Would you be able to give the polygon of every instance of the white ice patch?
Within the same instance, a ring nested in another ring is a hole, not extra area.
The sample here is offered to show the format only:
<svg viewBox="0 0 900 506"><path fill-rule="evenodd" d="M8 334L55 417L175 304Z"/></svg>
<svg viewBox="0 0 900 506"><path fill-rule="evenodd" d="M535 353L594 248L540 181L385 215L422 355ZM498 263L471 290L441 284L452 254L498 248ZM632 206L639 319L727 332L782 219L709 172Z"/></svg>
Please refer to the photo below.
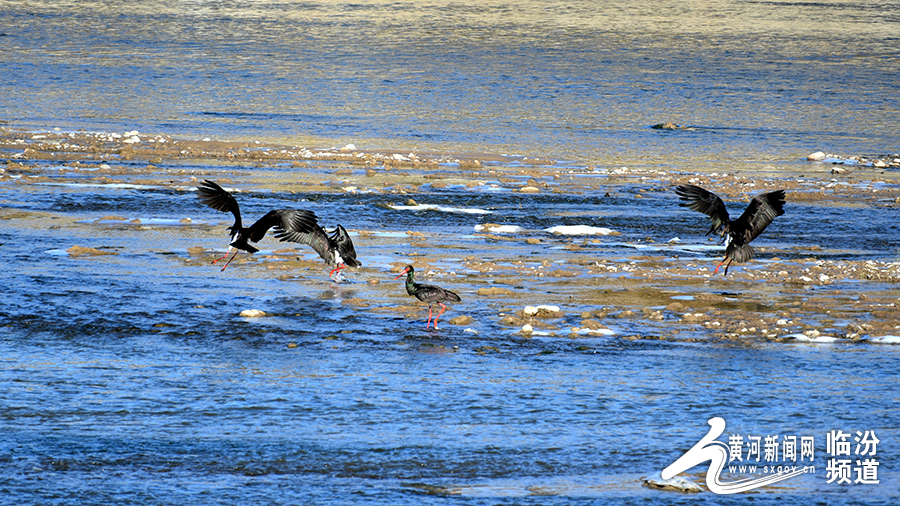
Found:
<svg viewBox="0 0 900 506"><path fill-rule="evenodd" d="M34 184L41 185L71 187L91 187L104 188L127 189L153 189L160 188L160 186L142 185L119 183L102 184L88 183L63 183L42 182Z"/></svg>
<svg viewBox="0 0 900 506"><path fill-rule="evenodd" d="M429 210L452 213L477 214L493 214L492 211L474 208L461 208L428 204L421 204L412 206L402 205L394 205L388 206L392 209L399 210L420 211Z"/></svg>
<svg viewBox="0 0 900 506"><path fill-rule="evenodd" d="M875 344L900 345L900 336L892 335L888 335L884 336L874 337L869 337L866 341Z"/></svg>
<svg viewBox="0 0 900 506"><path fill-rule="evenodd" d="M576 334L583 335L615 335L615 331L608 329L599 329L577 328L572 328L572 332Z"/></svg>
<svg viewBox="0 0 900 506"><path fill-rule="evenodd" d="M821 335L815 337L811 337L804 334L791 334L783 336L785 338L791 338L798 342L821 343L832 343L840 340L836 337Z"/></svg>
<svg viewBox="0 0 900 506"><path fill-rule="evenodd" d="M607 235L616 234L616 231L608 228L597 227L582 225L576 226L554 226L543 230L549 233L561 235Z"/></svg>
<svg viewBox="0 0 900 506"><path fill-rule="evenodd" d="M473 227L476 232L480 232L484 231L492 233L510 233L510 234L523 232L525 230L523 227L512 225L504 225L487 227L480 224Z"/></svg>

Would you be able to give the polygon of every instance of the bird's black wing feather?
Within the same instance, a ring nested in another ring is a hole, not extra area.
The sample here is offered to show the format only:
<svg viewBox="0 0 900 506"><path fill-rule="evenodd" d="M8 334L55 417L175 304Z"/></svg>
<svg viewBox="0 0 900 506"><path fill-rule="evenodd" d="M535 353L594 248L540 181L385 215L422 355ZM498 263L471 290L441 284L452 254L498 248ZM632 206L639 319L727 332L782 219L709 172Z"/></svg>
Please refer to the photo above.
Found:
<svg viewBox="0 0 900 506"><path fill-rule="evenodd" d="M329 243L329 238L325 231L318 223L315 214L309 211L297 211L303 214L292 220L291 226L282 228L276 230L276 237L282 241L288 241L308 245L312 247L317 254L330 265L333 261L328 253Z"/></svg>
<svg viewBox="0 0 900 506"><path fill-rule="evenodd" d="M461 298L456 293L434 285L422 284L415 283L415 297L424 302L430 303L439 302L460 302Z"/></svg>
<svg viewBox="0 0 900 506"><path fill-rule="evenodd" d="M235 218L235 223L232 228L240 229L242 225L239 206L235 198L228 192L212 181L208 180L204 180L198 187L198 197L207 205L221 212L231 212Z"/></svg>
<svg viewBox="0 0 900 506"><path fill-rule="evenodd" d="M681 185L676 187L675 192L684 202L679 205L707 215L712 223L709 233L715 232L721 235L728 233L730 224L728 212L722 200L714 194L700 187L693 185Z"/></svg>
<svg viewBox="0 0 900 506"><path fill-rule="evenodd" d="M332 241L338 247L338 252L346 265L353 267L359 267L363 264L356 259L357 255L353 244L347 232L341 225L338 225L331 237Z"/></svg>
<svg viewBox="0 0 900 506"><path fill-rule="evenodd" d="M741 231L745 241L748 243L757 237L775 218L784 214L783 207L785 200L785 190L777 190L772 192L766 193L755 197L741 216L735 222L735 229Z"/></svg>
<svg viewBox="0 0 900 506"><path fill-rule="evenodd" d="M262 239L270 228L275 228L276 238L280 232L288 230L293 231L301 231L309 229L316 224L316 219L314 214L310 211L289 209L272 210L256 222L249 229L249 239L255 243Z"/></svg>

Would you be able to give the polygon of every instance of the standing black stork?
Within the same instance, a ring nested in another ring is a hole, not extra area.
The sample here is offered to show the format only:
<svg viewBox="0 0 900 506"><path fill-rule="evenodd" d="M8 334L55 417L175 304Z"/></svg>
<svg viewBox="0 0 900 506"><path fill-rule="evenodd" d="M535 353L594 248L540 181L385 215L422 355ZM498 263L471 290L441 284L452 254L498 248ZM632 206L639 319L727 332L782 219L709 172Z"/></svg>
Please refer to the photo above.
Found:
<svg viewBox="0 0 900 506"><path fill-rule="evenodd" d="M348 266L357 268L363 265L356 258L356 252L348 232L339 224L330 236L317 222L314 214L311 213L315 222L302 230L291 230L283 228L275 234L279 239L310 245L327 264L336 266L329 272L329 277L338 282L341 270Z"/></svg>
<svg viewBox="0 0 900 506"><path fill-rule="evenodd" d="M272 210L248 228L243 227L238 203L232 195L213 181L205 180L198 187L198 197L207 205L221 212L231 212L235 218L234 224L227 229L231 235L231 240L224 256L216 259L212 263L214 264L220 260L225 259L234 247L235 253L222 268L223 272L236 256L239 250L244 250L251 254L260 251L247 242L258 242L263 238L269 229L274 227L276 233L307 229L315 225L315 215L309 211L288 209Z"/></svg>
<svg viewBox="0 0 900 506"><path fill-rule="evenodd" d="M726 246L725 258L716 267L714 274L725 264L724 276L732 261L745 262L753 258L753 250L749 243L765 230L775 217L784 215L783 206L785 202L785 191L781 189L755 196L742 214L737 220L730 220L727 210L722 200L714 194L700 187L693 185L676 186L675 193L684 201L681 206L706 214L713 224L707 234L715 232L724 238Z"/></svg>
<svg viewBox="0 0 900 506"><path fill-rule="evenodd" d="M461 298L455 293L437 286L416 283L414 279L415 271L413 265L407 265L404 269L394 280L398 279L406 273L407 277L405 284L406 290L409 295L414 296L420 301L428 303L429 311L429 317L426 326L426 331L429 327L432 316L432 304L437 303L442 307L441 311L434 319L434 329L437 330L436 322L446 309L443 301L460 302Z"/></svg>

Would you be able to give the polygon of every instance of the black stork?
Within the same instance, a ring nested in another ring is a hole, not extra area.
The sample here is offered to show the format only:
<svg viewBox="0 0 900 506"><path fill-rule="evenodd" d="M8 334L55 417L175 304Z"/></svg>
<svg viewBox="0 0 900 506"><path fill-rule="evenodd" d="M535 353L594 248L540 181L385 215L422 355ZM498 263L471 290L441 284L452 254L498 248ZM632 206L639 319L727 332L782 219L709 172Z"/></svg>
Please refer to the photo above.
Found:
<svg viewBox="0 0 900 506"><path fill-rule="evenodd" d="M712 222L711 227L707 234L715 232L724 238L726 246L725 258L716 267L714 274L725 264L724 276L732 261L745 262L753 258L754 253L749 243L764 231L774 218L784 214L785 191L781 189L759 195L753 198L743 214L737 220L730 220L727 210L722 200L714 194L700 187L693 185L676 186L675 193L684 201L681 206L706 214Z"/></svg>
<svg viewBox="0 0 900 506"><path fill-rule="evenodd" d="M428 304L429 310L429 317L426 326L426 331L431 323L432 313L432 303L438 303L442 308L440 312L434 319L434 329L437 330L436 322L446 309L446 306L442 302L460 302L461 298L455 293L437 286L416 283L414 279L415 271L413 265L407 265L404 269L394 280L398 279L406 273L407 277L405 284L406 290L409 295L414 296L419 300Z"/></svg>
<svg viewBox="0 0 900 506"><path fill-rule="evenodd" d="M260 251L248 242L258 242L263 238L269 229L274 227L276 234L285 231L306 230L315 224L315 215L308 211L287 209L273 210L269 212L249 227L243 227L238 203L232 195L213 181L205 180L198 187L198 197L207 205L221 212L231 212L235 218L234 224L227 229L231 235L231 240L224 256L216 259L212 263L225 259L234 247L235 252L222 268L223 272L241 249L251 254Z"/></svg>
<svg viewBox="0 0 900 506"><path fill-rule="evenodd" d="M279 239L310 245L329 266L336 266L329 272L329 277L337 281L341 270L348 266L356 268L362 265L357 259L357 255L353 244L346 230L339 223L330 236L316 221L310 227L306 227L302 230L281 229L276 235Z"/></svg>

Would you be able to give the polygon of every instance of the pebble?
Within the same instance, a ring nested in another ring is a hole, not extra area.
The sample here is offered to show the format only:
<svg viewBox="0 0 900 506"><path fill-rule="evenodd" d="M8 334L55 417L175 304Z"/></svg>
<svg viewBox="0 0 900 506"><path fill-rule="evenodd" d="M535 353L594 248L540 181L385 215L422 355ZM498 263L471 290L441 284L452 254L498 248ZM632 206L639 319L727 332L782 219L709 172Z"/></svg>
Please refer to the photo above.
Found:
<svg viewBox="0 0 900 506"><path fill-rule="evenodd" d="M466 315L461 315L455 317L448 320L448 324L449 323L453 325L470 325L473 321L473 317Z"/></svg>
<svg viewBox="0 0 900 506"><path fill-rule="evenodd" d="M530 334L533 332L533 328L531 324L526 324L522 326L521 331L524 334Z"/></svg>
<svg viewBox="0 0 900 506"><path fill-rule="evenodd" d="M812 161L820 161L825 159L826 158L826 154L825 153L821 151L817 151L817 152L812 153L807 156L807 160Z"/></svg>
<svg viewBox="0 0 900 506"><path fill-rule="evenodd" d="M518 191L522 193L536 193L540 191L537 187L531 186L525 186L521 188Z"/></svg>

